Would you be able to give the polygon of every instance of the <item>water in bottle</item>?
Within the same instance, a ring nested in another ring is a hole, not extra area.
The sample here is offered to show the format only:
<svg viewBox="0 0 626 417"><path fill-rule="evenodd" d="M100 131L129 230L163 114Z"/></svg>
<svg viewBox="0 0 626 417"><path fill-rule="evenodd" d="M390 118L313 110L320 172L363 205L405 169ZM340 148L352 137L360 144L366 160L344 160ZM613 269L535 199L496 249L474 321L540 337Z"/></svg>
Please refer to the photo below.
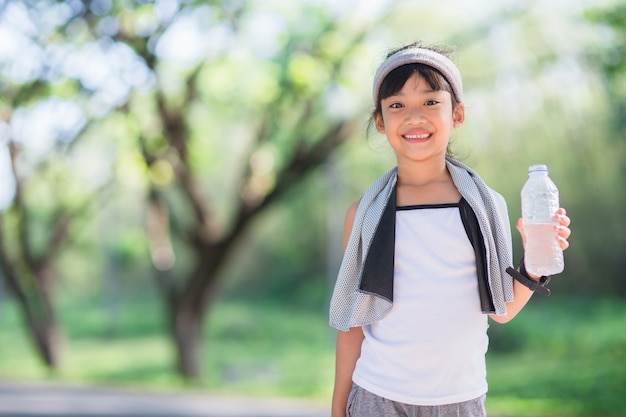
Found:
<svg viewBox="0 0 626 417"><path fill-rule="evenodd" d="M557 239L556 221L554 219L555 214L559 207L559 194L556 186L548 175L548 169L546 165L534 165L528 168L529 177L522 189L521 195L523 224L526 237L526 243L524 259L526 270L530 273L540 276L546 276L561 273L564 268L563 252Z"/></svg>

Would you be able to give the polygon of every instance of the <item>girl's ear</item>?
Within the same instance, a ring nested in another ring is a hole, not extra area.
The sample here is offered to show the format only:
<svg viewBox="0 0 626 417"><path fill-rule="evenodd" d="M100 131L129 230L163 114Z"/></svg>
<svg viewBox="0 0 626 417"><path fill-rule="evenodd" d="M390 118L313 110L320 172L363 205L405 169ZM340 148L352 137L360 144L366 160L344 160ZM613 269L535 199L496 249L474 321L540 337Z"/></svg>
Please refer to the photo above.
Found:
<svg viewBox="0 0 626 417"><path fill-rule="evenodd" d="M379 133L384 134L385 132L384 121L381 113L379 112L374 112L373 116L375 123L376 128Z"/></svg>
<svg viewBox="0 0 626 417"><path fill-rule="evenodd" d="M459 127L463 124L464 120L464 105L462 102L457 104L457 105L453 111L453 127L455 128Z"/></svg>

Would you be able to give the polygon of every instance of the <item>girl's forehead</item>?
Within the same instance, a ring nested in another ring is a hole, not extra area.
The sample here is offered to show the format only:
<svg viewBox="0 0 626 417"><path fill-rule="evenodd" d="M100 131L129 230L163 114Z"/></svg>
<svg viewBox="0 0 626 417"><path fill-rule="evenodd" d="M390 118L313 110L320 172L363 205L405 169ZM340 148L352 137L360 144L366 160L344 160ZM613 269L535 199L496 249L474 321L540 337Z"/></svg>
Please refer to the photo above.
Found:
<svg viewBox="0 0 626 417"><path fill-rule="evenodd" d="M446 93L450 94L445 90L436 88L428 83L426 79L418 72L416 72L407 79L402 87L395 95L419 94Z"/></svg>

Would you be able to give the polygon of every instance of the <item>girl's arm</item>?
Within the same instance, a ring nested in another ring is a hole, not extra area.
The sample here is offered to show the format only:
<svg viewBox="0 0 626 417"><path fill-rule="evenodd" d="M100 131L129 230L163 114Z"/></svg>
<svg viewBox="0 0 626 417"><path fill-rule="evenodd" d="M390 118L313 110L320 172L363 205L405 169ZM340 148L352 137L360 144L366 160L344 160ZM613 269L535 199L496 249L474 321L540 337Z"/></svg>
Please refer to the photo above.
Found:
<svg viewBox="0 0 626 417"><path fill-rule="evenodd" d="M516 280L514 280L514 300L507 304L507 316L489 315L493 320L499 323L506 323L513 319L526 304L533 294L533 292ZM559 224L558 237L560 245L563 250L567 249L569 245L568 239L571 233L569 228L570 220L566 213L565 209L562 208L557 211L556 218ZM522 220L518 219L516 226L522 237L523 247L526 243ZM540 277L531 275L531 278L538 281Z"/></svg>
<svg viewBox="0 0 626 417"><path fill-rule="evenodd" d="M507 314L503 316L501 315L490 314L491 319L499 323L503 324L508 322L514 318L523 308L527 303L533 294L533 292L516 280L513 280L513 289L514 297L513 301L506 305Z"/></svg>
<svg viewBox="0 0 626 417"><path fill-rule="evenodd" d="M352 328L347 332L339 331L337 335L336 348L335 382L332 403L332 417L345 417L348 397L352 386L352 376L357 360L360 356L361 350L361 345L364 338L362 328ZM345 218L343 236L343 247L345 251L351 232L358 205L358 200L348 208Z"/></svg>
<svg viewBox="0 0 626 417"><path fill-rule="evenodd" d="M336 354L335 381L332 402L331 417L345 417L348 398L352 385L352 377L357 360L360 356L362 342L364 338L362 328L351 328L349 332L338 331L336 346Z"/></svg>

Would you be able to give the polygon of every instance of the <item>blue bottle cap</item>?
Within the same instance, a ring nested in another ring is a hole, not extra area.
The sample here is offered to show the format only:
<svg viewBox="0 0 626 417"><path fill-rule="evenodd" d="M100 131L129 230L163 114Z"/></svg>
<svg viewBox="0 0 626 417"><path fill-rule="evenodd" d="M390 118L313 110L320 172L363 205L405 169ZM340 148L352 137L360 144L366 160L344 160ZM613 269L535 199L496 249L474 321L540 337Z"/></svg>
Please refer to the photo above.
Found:
<svg viewBox="0 0 626 417"><path fill-rule="evenodd" d="M532 172L541 172L539 171L547 172L549 171L547 165L543 164L538 164L534 165L531 165L528 170L529 175Z"/></svg>

